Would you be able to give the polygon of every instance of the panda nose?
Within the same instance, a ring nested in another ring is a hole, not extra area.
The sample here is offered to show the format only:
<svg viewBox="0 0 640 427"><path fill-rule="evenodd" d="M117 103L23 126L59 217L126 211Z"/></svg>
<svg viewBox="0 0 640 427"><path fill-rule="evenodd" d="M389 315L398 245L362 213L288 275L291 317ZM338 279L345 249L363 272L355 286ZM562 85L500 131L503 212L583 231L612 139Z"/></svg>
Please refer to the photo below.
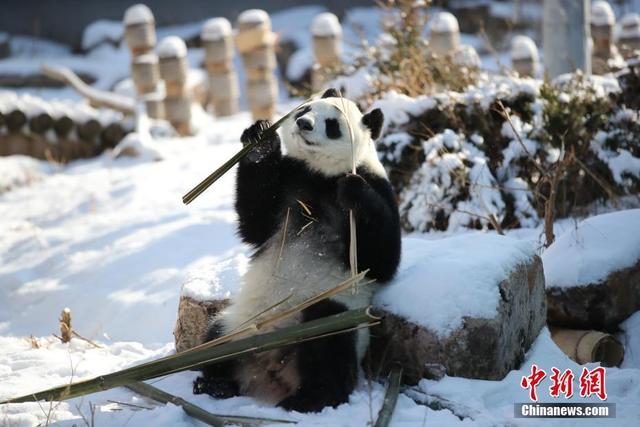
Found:
<svg viewBox="0 0 640 427"><path fill-rule="evenodd" d="M313 130L313 124L311 120L307 118L303 117L301 117L296 120L296 123L299 129L305 131L309 131Z"/></svg>

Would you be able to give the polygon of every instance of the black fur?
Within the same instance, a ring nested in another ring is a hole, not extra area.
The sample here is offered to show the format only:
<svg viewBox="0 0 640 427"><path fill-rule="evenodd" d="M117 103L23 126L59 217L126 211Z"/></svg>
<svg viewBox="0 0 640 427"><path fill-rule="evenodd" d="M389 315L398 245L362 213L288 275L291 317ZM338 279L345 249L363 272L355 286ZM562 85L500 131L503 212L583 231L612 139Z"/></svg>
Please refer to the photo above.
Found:
<svg viewBox="0 0 640 427"><path fill-rule="evenodd" d="M329 118L331 119L325 119L325 128L326 136L330 139L337 139L341 137L342 135L339 124L338 120L333 118Z"/></svg>
<svg viewBox="0 0 640 427"><path fill-rule="evenodd" d="M239 234L243 241L254 246L257 255L268 240L279 231L288 209L290 213L288 226L292 230L300 230L309 222L309 218L300 207L298 201L304 202L311 210L315 222L309 229L323 246L323 252L335 258L345 269L349 270L349 209L354 211L356 220L358 264L359 270L369 269L367 277L386 282L392 278L399 264L401 247L399 215L393 191L387 179L375 175L365 168L359 167L356 175L327 176L311 170L303 161L281 155L279 138L275 136L266 142L255 160L247 156L239 164L237 174L236 208L239 218ZM321 339L299 345L297 355L302 384L296 393L278 404L284 408L307 412L320 410L325 406L335 406L346 401L355 385L358 364L356 353L356 333L351 333ZM224 398L238 391L238 386L229 376L233 370L233 364L223 364L204 368L202 377L195 382L194 390ZM306 321L345 311L345 307L335 301L325 300L303 311L303 320ZM243 132L243 142L257 137L266 124L258 122ZM219 335L219 328L215 323L207 338L212 339Z"/></svg>
<svg viewBox="0 0 640 427"><path fill-rule="evenodd" d="M195 379L193 390L194 394L201 394L206 393L216 398L227 398L235 396L239 394L239 386L233 376L235 365L234 360L220 363L208 365L202 369L202 376ZM208 342L223 335L224 331L220 321L215 321L209 328L206 334L204 342Z"/></svg>
<svg viewBox="0 0 640 427"><path fill-rule="evenodd" d="M341 93L336 89L334 88L328 88L323 94L321 98L324 99L324 98L335 97L342 97Z"/></svg>
<svg viewBox="0 0 640 427"><path fill-rule="evenodd" d="M377 108L366 114L362 118L362 122L366 127L370 129L372 139L375 140L380 136L384 119L383 112Z"/></svg>
<svg viewBox="0 0 640 427"><path fill-rule="evenodd" d="M288 410L295 410L301 412L317 412L328 406L334 407L347 401L356 384L358 371L358 363L356 351L356 332L350 332L319 339L300 344L297 351L299 373L302 380L300 387L295 394L281 401L278 405ZM330 300L323 300L302 311L303 322L309 321L344 312L348 309L341 303Z"/></svg>

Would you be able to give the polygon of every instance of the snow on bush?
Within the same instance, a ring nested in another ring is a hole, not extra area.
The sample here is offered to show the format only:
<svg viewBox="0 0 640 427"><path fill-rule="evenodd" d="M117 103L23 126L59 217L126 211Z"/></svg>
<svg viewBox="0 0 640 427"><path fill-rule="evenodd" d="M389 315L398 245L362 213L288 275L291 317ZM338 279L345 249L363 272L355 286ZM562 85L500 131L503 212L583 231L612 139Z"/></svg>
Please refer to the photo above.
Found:
<svg viewBox="0 0 640 427"><path fill-rule="evenodd" d="M555 215L563 218L597 203L627 194L636 194L640 189L640 128L637 105L629 106L624 80L576 75L563 76L552 84L528 78L480 75L476 84L463 91L446 91L436 95L411 97L389 91L371 105L384 110L386 123L384 134L379 145L382 160L399 195L401 216L405 230L427 231L433 229L452 231L461 228L511 228L537 226L544 216L544 204L550 193L549 175L560 166L564 168L556 190ZM367 89L365 80L361 79L363 93L372 93L374 89Z"/></svg>
<svg viewBox="0 0 640 427"><path fill-rule="evenodd" d="M601 282L614 272L631 267L640 261L640 209L630 209L591 217L581 222L575 227L562 234L542 255L544 265L546 287L554 287L583 286Z"/></svg>

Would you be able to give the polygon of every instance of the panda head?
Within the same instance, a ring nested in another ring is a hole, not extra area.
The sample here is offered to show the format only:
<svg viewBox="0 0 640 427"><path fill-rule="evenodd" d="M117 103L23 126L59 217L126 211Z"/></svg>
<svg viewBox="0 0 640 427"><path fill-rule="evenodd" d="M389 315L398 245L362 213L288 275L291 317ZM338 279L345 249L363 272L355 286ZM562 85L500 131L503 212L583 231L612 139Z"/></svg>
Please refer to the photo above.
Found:
<svg viewBox="0 0 640 427"><path fill-rule="evenodd" d="M363 115L355 103L342 97L335 89L329 89L318 99L310 101L297 109L282 125L282 138L288 156L304 161L311 169L328 176L334 176L351 172L354 160L356 165L365 167L372 173L386 177L386 173L378 158L374 142L380 135L384 116L379 108Z"/></svg>

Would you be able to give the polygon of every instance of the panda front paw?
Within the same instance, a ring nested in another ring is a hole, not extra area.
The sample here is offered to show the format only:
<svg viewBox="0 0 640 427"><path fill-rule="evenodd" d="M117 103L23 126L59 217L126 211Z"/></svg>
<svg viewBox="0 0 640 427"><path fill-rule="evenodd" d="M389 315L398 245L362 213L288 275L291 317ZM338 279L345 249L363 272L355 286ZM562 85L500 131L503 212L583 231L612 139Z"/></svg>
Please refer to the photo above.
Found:
<svg viewBox="0 0 640 427"><path fill-rule="evenodd" d="M245 158L248 162L255 163L259 162L270 154L279 150L280 144L280 140L277 134L270 136L258 144ZM243 131L240 140L245 146L261 138L264 131L271 126L271 122L267 120L259 120Z"/></svg>
<svg viewBox="0 0 640 427"><path fill-rule="evenodd" d="M358 175L350 173L338 179L337 184L337 200L340 205L341 206L346 209L356 209L360 206L363 195L364 195L370 190L369 185L365 179Z"/></svg>

